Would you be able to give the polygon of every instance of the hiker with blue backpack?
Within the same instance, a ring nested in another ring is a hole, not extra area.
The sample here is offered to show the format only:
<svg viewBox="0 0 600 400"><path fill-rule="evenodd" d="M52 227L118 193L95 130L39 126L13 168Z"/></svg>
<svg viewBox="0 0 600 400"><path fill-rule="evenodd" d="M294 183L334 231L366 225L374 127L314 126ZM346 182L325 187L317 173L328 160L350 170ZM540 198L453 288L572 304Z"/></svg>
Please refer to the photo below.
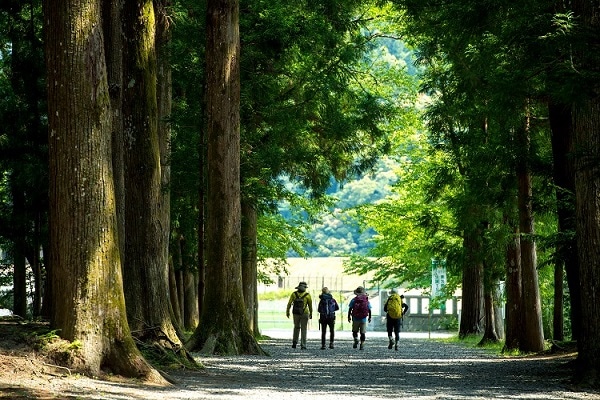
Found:
<svg viewBox="0 0 600 400"><path fill-rule="evenodd" d="M397 290L395 289L391 289L390 294L384 306L384 310L386 313L386 325L389 342L388 349L392 349L394 346L396 351L398 350L399 334L401 327L403 316L408 312L408 305L403 300L405 295L398 295ZM395 336L393 341L392 332Z"/></svg>
<svg viewBox="0 0 600 400"><path fill-rule="evenodd" d="M296 348L297 346L299 335L301 348L302 350L306 350L308 321L312 318L313 307L312 309L312 300L310 293L306 292L307 286L306 282L300 282L291 295L287 304L286 313L288 319L290 316L290 308L292 311L294 324L292 348Z"/></svg>
<svg viewBox="0 0 600 400"><path fill-rule="evenodd" d="M371 322L371 305L368 299L368 295L363 287L359 286L354 291L355 297L349 302L348 318L348 322L352 322L352 334L354 341L353 348L357 348L359 344L358 334L360 331L360 350L364 350L364 344L366 337L366 324Z"/></svg>
<svg viewBox="0 0 600 400"><path fill-rule="evenodd" d="M335 312L340 309L337 301L333 297L327 287L323 287L322 292L319 296L320 300L318 305L319 319L319 323L321 331L321 350L326 350L326 335L327 327L329 327L330 337L329 346L330 350L334 348L334 338L335 316Z"/></svg>

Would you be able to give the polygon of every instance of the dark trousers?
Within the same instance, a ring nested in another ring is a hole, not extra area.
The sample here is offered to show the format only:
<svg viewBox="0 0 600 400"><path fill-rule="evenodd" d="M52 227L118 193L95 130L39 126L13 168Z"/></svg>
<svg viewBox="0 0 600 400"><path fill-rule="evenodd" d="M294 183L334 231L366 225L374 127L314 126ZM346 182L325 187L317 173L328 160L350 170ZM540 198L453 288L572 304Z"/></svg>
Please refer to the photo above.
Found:
<svg viewBox="0 0 600 400"><path fill-rule="evenodd" d="M335 317L330 319L322 318L320 319L321 331L321 338L322 346L325 346L326 339L326 335L327 327L329 327L330 337L330 343L334 343L334 333L335 321Z"/></svg>
<svg viewBox="0 0 600 400"><path fill-rule="evenodd" d="M396 319L392 318L388 315L386 321L386 327L387 329L388 337L392 337L392 331L394 334L396 342L399 341L399 335L401 327L401 318Z"/></svg>

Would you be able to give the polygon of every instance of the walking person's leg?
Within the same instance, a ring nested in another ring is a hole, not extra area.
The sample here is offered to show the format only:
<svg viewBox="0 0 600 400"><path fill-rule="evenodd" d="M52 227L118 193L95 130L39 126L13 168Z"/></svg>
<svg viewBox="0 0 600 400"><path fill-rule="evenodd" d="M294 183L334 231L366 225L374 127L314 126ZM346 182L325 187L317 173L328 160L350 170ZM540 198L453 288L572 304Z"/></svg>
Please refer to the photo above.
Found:
<svg viewBox="0 0 600 400"><path fill-rule="evenodd" d="M326 347L325 348L326 337L327 321L324 319L320 319L319 322L321 330L321 348L323 351Z"/></svg>
<svg viewBox="0 0 600 400"><path fill-rule="evenodd" d="M394 319L392 318L388 315L386 319L386 327L389 341L388 348L388 349L392 349L393 345L392 333L394 328Z"/></svg>
<svg viewBox="0 0 600 400"><path fill-rule="evenodd" d="M401 320L400 318L396 320L393 328L394 328L395 340L395 350L397 351L398 349L399 335L401 328ZM390 345L391 347L391 343L390 341Z"/></svg>
<svg viewBox="0 0 600 400"><path fill-rule="evenodd" d="M332 319L327 322L327 323L329 327L330 337L330 341L329 348L333 349L334 347L334 341L335 331L334 333L335 327L335 318Z"/></svg>
<svg viewBox="0 0 600 400"><path fill-rule="evenodd" d="M363 350L364 348L364 343L366 339L366 329L367 323L365 322L361 322L359 326L360 328L360 350Z"/></svg>
<svg viewBox="0 0 600 400"><path fill-rule="evenodd" d="M300 333L301 327L300 322L301 316L299 315L294 314L293 317L294 324L292 348L296 348L298 341L298 340Z"/></svg>
<svg viewBox="0 0 600 400"><path fill-rule="evenodd" d="M358 333L360 328L360 321L352 321L352 328L353 344L353 348L357 348L359 343L358 337Z"/></svg>
<svg viewBox="0 0 600 400"><path fill-rule="evenodd" d="M301 349L306 349L307 337L307 331L309 316L308 314L304 314L300 316L301 334Z"/></svg>

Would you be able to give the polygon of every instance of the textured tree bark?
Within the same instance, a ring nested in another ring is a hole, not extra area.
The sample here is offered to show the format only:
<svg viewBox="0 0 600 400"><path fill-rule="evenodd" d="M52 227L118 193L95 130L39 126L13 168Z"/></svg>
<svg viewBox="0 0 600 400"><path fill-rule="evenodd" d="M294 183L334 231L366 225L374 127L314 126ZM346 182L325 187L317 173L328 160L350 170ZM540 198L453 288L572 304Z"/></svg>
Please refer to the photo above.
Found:
<svg viewBox="0 0 600 400"><path fill-rule="evenodd" d="M186 263L183 270L184 292L184 328L189 331L193 330L198 326L199 318L198 304L196 294L196 289L197 287L195 274Z"/></svg>
<svg viewBox="0 0 600 400"><path fill-rule="evenodd" d="M575 176L574 163L575 157L571 107L564 104L550 103L549 108L549 116L554 168L553 172L556 188L558 231L562 238L557 246L558 261L555 268L564 268L566 273L569 291L571 331L573 340L577 340L581 327L581 301L579 279L579 268L576 239L572 236L576 229L575 192ZM562 306L559 310L557 303L555 310L555 322L558 318L565 319L562 315ZM561 328L555 327L555 339L557 339L556 332ZM562 289L559 295L562 296ZM560 317L557 311L561 312Z"/></svg>
<svg viewBox="0 0 600 400"><path fill-rule="evenodd" d="M537 270L537 256L534 238L534 231L532 179L527 156L530 146L530 139L527 126L517 131L517 139L524 152L517 162L516 172L518 188L519 230L521 234L520 240L521 258L521 274L522 290L523 334L519 349L526 352L538 352L543 350L544 346L540 293Z"/></svg>
<svg viewBox="0 0 600 400"><path fill-rule="evenodd" d="M249 323L249 327L255 336L260 335L257 318L258 312L257 289L257 213L255 207L246 200L242 200L242 281L245 305Z"/></svg>
<svg viewBox="0 0 600 400"><path fill-rule="evenodd" d="M84 372L97 375L103 367L110 368L113 373L164 382L163 378L146 362L137 349L131 336L126 318L121 269L111 149L112 120L107 78L100 1L67 0L63 2L48 2L44 4L45 38L48 75L50 187L50 240L53 271L52 286L53 291L52 324L65 340L78 341L80 346L69 361L71 365Z"/></svg>
<svg viewBox="0 0 600 400"><path fill-rule="evenodd" d="M462 287L463 289L461 318L459 330L459 337L463 338L469 335L480 334L483 330L482 324L483 312L483 264L479 259L479 254L481 246L479 229L467 228L464 233L463 246L465 252L466 252L463 270Z"/></svg>
<svg viewBox="0 0 600 400"><path fill-rule="evenodd" d="M597 161L600 150L600 99L596 97L574 107L573 116L577 150L575 181L576 187L577 242L580 268L581 307L581 315L582 319L581 330L578 340L578 363L575 379L583 385L599 387L600 383L600 318L600 172Z"/></svg>
<svg viewBox="0 0 600 400"><path fill-rule="evenodd" d="M484 333L479 344L482 345L489 342L499 342L499 336L496 330L496 311L495 302L498 282L494 278L494 276L490 267L484 263Z"/></svg>
<svg viewBox="0 0 600 400"><path fill-rule="evenodd" d="M168 192L163 191L163 180L166 179L161 167L161 141L159 133L159 109L158 104L156 40L156 20L152 0L137 0L124 2L123 13L124 53L124 70L123 115L125 139L125 228L126 232L125 247L127 257L124 267L124 281L128 321L133 334L140 340L158 344L179 354L182 343L173 324L173 316L169 294L168 261L167 257L169 225L164 213L168 213Z"/></svg>
<svg viewBox="0 0 600 400"><path fill-rule="evenodd" d="M102 17L107 70L107 76L111 108L113 177L115 190L119 245L121 256L121 264L125 263L125 210L124 161L124 142L122 112L123 88L123 36L121 24L122 18L122 6L123 0L117 1L103 0L102 7Z"/></svg>
<svg viewBox="0 0 600 400"><path fill-rule="evenodd" d="M169 284L170 298L173 310L176 325L183 326L183 322L180 303L179 302L179 296L177 286L175 269L173 263L172 258L169 262Z"/></svg>
<svg viewBox="0 0 600 400"><path fill-rule="evenodd" d="M241 244L240 150L240 77L239 62L240 52L239 29L239 0L209 0L207 4L207 43L206 47L207 79L206 112L208 153L207 154L208 176L207 205L206 284L204 301L199 325L187 344L188 348L208 354L263 354L250 329L243 296L242 277Z"/></svg>
<svg viewBox="0 0 600 400"><path fill-rule="evenodd" d="M522 295L521 272L520 237L518 227L511 223L509 217L505 216L505 223L512 227L513 235L512 240L508 243L506 251L506 279L505 283L506 287L506 332L505 345L503 351L517 350L520 346L522 331Z"/></svg>

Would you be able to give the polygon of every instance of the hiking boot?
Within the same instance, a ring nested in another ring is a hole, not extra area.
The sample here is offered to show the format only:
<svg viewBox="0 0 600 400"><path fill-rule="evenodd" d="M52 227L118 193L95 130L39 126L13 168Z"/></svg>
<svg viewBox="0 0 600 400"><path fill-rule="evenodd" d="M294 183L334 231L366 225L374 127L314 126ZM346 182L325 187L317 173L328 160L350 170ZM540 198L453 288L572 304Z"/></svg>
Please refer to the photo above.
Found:
<svg viewBox="0 0 600 400"><path fill-rule="evenodd" d="M356 349L358 346L358 341L359 340L355 339L353 344L353 348Z"/></svg>
<svg viewBox="0 0 600 400"><path fill-rule="evenodd" d="M325 345L322 345L320 349L323 350L327 349L326 348Z"/></svg>
<svg viewBox="0 0 600 400"><path fill-rule="evenodd" d="M297 344L296 343L292 343L292 346L291 347L295 349L297 346Z"/></svg>
<svg viewBox="0 0 600 400"><path fill-rule="evenodd" d="M392 349L392 348L394 344L393 340L391 339L389 340L388 349Z"/></svg>
<svg viewBox="0 0 600 400"><path fill-rule="evenodd" d="M301 350L305 350L308 348L305 346L301 346Z"/></svg>
<svg viewBox="0 0 600 400"><path fill-rule="evenodd" d="M398 341L396 341L395 344L395 350L398 351Z"/></svg>
<svg viewBox="0 0 600 400"><path fill-rule="evenodd" d="M333 342L329 344L329 348L332 349L334 349L334 345Z"/></svg>
<svg viewBox="0 0 600 400"><path fill-rule="evenodd" d="M360 349L359 347L360 350L364 350L364 344L362 341L360 344Z"/></svg>

